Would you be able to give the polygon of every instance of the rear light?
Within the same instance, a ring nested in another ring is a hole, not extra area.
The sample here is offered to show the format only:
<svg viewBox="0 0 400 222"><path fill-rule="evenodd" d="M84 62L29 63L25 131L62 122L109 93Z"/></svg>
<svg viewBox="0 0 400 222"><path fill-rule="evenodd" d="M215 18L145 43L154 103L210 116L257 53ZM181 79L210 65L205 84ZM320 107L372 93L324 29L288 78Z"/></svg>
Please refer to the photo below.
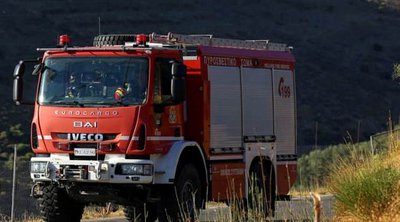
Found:
<svg viewBox="0 0 400 222"><path fill-rule="evenodd" d="M31 127L31 147L34 149L38 148L38 141L39 143L38 138L36 125L34 122Z"/></svg>

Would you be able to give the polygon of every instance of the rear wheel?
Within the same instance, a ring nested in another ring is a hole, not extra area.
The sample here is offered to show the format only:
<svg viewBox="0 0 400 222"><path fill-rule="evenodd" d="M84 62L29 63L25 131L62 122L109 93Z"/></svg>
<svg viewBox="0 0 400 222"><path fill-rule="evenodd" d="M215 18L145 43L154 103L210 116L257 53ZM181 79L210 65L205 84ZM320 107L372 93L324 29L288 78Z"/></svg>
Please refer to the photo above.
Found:
<svg viewBox="0 0 400 222"><path fill-rule="evenodd" d="M74 200L69 197L65 189L60 189L57 184L50 184L43 187L42 192L43 190L43 195L38 199L41 216L44 222L80 222L84 209L84 204Z"/></svg>
<svg viewBox="0 0 400 222"><path fill-rule="evenodd" d="M250 176L248 192L248 204L249 208L253 210L255 214L266 216L274 216L276 194L275 193L275 175L272 166L267 161L263 161L259 159L259 160L253 162L250 168L249 174Z"/></svg>

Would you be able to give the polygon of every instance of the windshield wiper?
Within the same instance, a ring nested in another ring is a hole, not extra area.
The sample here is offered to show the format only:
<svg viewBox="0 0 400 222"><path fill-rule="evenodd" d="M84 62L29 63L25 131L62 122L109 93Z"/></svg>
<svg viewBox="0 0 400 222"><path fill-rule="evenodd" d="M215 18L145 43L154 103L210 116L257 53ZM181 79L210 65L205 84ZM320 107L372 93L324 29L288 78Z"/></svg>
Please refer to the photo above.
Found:
<svg viewBox="0 0 400 222"><path fill-rule="evenodd" d="M117 101L115 102L99 102L95 105L101 105L116 106L128 106L128 104L126 104L121 101Z"/></svg>
<svg viewBox="0 0 400 222"><path fill-rule="evenodd" d="M75 106L84 107L84 104L81 103L75 100L73 101L69 101L62 100L58 101L51 102L53 103L52 104L60 105Z"/></svg>

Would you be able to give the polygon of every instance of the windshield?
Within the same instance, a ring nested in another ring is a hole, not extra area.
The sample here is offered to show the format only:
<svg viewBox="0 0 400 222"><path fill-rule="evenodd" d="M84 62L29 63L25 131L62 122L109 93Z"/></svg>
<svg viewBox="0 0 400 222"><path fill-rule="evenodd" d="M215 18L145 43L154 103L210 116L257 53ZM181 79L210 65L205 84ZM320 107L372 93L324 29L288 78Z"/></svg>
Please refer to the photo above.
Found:
<svg viewBox="0 0 400 222"><path fill-rule="evenodd" d="M75 57L71 58L61 57L48 58L45 62L40 85L39 100L39 104L44 105L77 105L81 106L90 105L104 105L108 106L113 105L136 105L143 104L146 98L148 77L148 59L140 57Z"/></svg>

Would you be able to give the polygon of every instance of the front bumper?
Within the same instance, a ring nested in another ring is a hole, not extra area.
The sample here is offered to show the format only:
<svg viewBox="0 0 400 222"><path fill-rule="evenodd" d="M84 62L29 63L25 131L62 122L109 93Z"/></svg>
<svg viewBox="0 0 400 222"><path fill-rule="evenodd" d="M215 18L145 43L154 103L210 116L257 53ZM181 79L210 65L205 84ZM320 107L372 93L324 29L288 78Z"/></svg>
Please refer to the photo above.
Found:
<svg viewBox="0 0 400 222"><path fill-rule="evenodd" d="M106 155L105 160L70 160L68 155L57 154L53 154L49 157L31 157L31 169L30 173L31 177L34 182L47 181L70 181L85 182L100 183L123 184L149 184L153 183L154 171L154 165L151 160L135 159L125 159L125 155Z"/></svg>

